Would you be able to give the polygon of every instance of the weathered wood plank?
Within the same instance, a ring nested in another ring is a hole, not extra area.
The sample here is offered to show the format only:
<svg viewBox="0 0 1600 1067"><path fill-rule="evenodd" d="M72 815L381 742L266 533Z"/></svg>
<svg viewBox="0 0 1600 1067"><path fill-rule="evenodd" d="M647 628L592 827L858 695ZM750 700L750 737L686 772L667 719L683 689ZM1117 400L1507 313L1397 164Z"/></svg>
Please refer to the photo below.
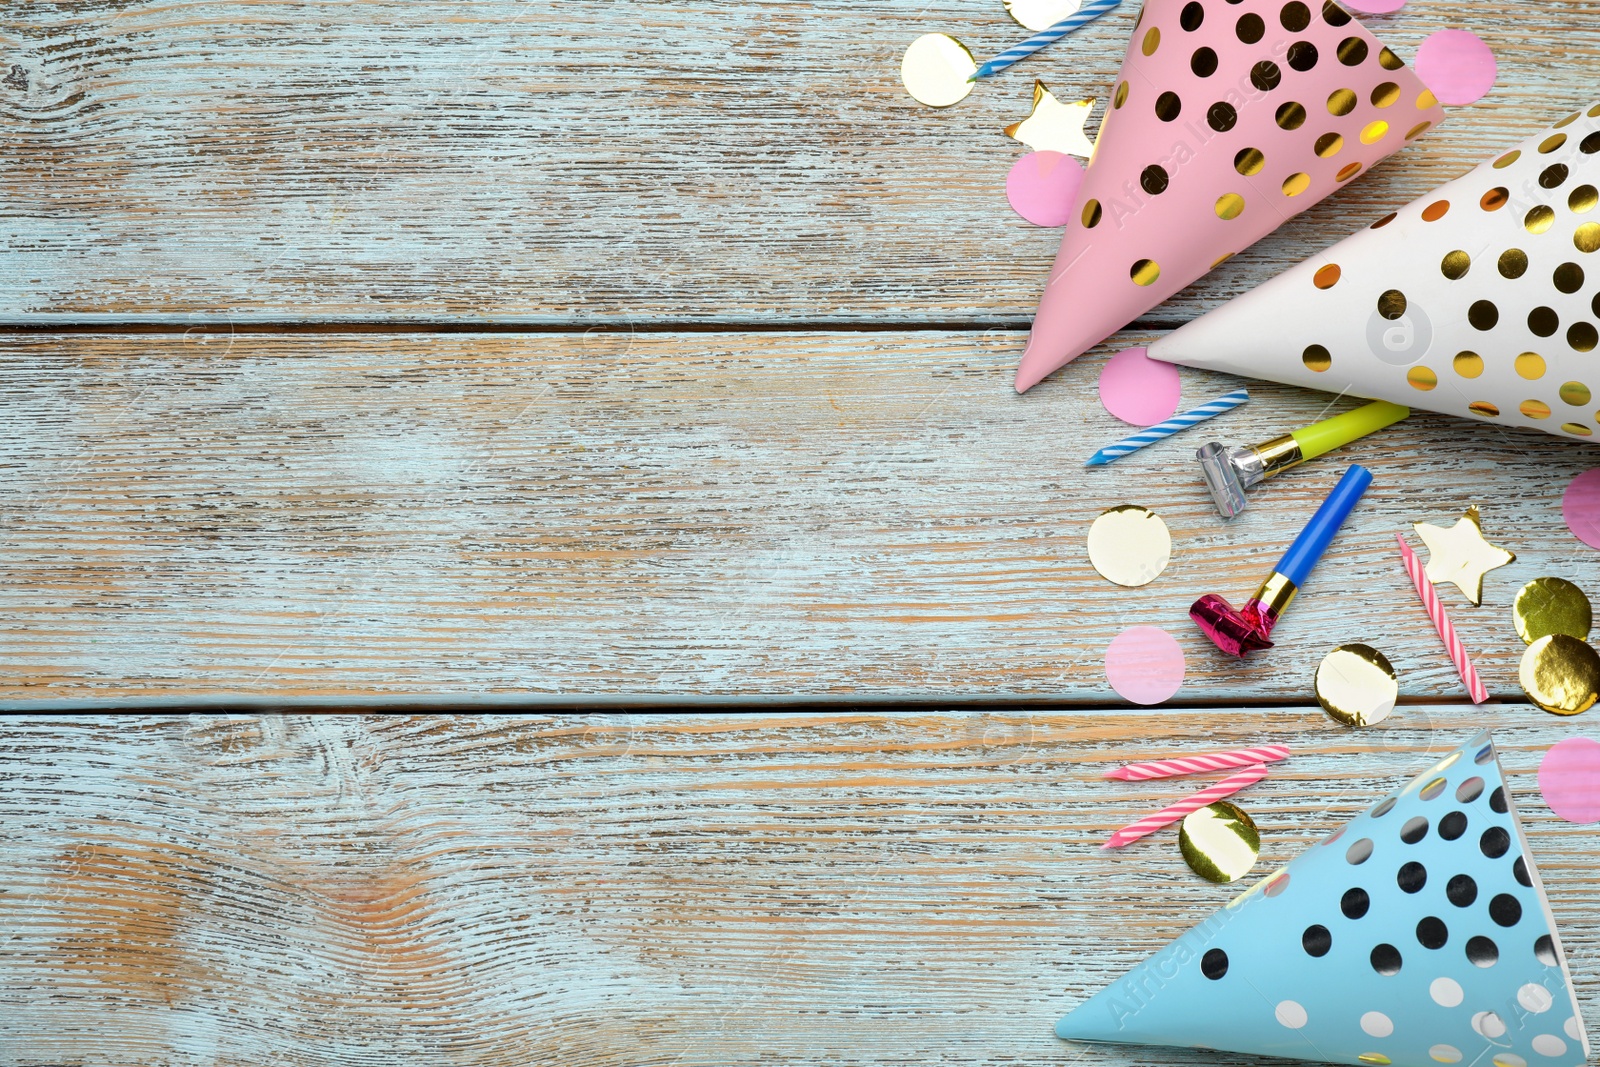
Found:
<svg viewBox="0 0 1600 1067"><path fill-rule="evenodd" d="M1063 1062L1209 1067L1229 1058L1185 1050L1068 1047L1050 1035L1056 1017L1228 900L1238 888L1203 883L1182 865L1171 831L1111 855L1096 848L1109 830L1190 787L1100 781L1103 767L1143 756L1277 740L1296 754L1239 799L1263 828L1262 876L1490 721L1587 1010L1599 995L1600 897L1592 829L1558 822L1538 799L1534 774L1541 751L1576 725L1529 709L1407 708L1375 731L1347 732L1312 709L1097 711L1063 715L698 717L487 719L290 717L6 721L0 731L0 931L0 1044L8 1063L368 1065L408 1058L440 1065L982 1064Z"/></svg>
<svg viewBox="0 0 1600 1067"><path fill-rule="evenodd" d="M1480 610L1446 587L1443 595L1495 694L1520 699L1509 600L1524 581L1550 573L1600 591L1600 561L1564 529L1558 499L1569 477L1597 462L1593 447L1425 414L1266 486L1239 521L1218 521L1190 459L1206 430L1169 441L1111 467L1083 471L1082 458L1125 432L1094 400L1098 354L1027 399L1010 392L1009 371L1020 334L858 334L323 335L28 335L0 341L0 700L97 698L502 696L564 700L585 694L902 699L948 696L1104 702L1103 649L1129 623L1162 624L1184 644L1191 672L1180 699L1309 701L1314 667L1332 645L1364 640L1387 651L1411 697L1461 692L1394 555L1393 534L1415 520L1449 521L1480 503L1487 531L1520 559L1488 576ZM1342 470L1345 460L1370 464L1377 482L1278 632L1282 647L1242 665L1220 657L1185 618L1199 593L1248 596ZM1125 502L1153 506L1170 524L1176 551L1166 575L1140 590L1112 586L1091 570L1083 538L1099 511ZM1255 384L1254 403L1211 424L1224 440L1257 440L1326 412L1324 395ZM1189 400L1214 395L1231 380L1184 371Z"/></svg>
<svg viewBox="0 0 1600 1067"><path fill-rule="evenodd" d="M1000 131L1027 114L1034 76L1066 98L1105 97L1138 5L1132 3L940 113L911 103L898 81L899 58L907 42L932 29L955 32L986 56L1024 36L995 0L943 11L913 0L868 5L757 0L714 10L683 0L541 5L510 0L315 0L299 3L117 1L16 7L0 26L0 322L450 320L567 324L595 322L1022 323L1031 318L1058 236L1019 221L1004 202L1004 175L1022 149ZM1494 95L1158 310L1150 323L1178 323L1399 205L1590 98L1600 28L1586 4L1572 0L1418 0L1373 26L1407 58L1429 31L1468 25L1498 49L1503 75Z"/></svg>

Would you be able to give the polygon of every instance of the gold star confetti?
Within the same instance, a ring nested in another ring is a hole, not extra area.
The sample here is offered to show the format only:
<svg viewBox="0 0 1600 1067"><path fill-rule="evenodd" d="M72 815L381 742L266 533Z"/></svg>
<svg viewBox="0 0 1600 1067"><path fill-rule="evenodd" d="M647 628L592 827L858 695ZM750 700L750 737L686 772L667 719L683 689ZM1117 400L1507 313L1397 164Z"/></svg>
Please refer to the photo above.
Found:
<svg viewBox="0 0 1600 1067"><path fill-rule="evenodd" d="M1483 574L1514 561L1514 554L1490 543L1483 538L1478 508L1474 504L1453 527L1447 529L1426 523L1414 523L1414 528L1425 543L1430 553L1425 572L1430 582L1437 584L1448 582L1456 585L1475 606L1481 603Z"/></svg>
<svg viewBox="0 0 1600 1067"><path fill-rule="evenodd" d="M1042 82L1036 80L1034 89L1033 110L1029 118L1005 128L1005 134L1020 141L1036 151L1054 151L1087 158L1093 153L1093 146L1084 133L1084 126L1095 103L1093 98L1070 104L1060 103Z"/></svg>

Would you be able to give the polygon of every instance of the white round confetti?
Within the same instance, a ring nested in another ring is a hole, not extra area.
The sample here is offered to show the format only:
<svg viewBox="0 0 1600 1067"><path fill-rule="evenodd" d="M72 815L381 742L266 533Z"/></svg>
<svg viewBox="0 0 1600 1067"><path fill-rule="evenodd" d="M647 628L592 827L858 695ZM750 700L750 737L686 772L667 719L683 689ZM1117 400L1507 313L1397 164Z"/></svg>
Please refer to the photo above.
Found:
<svg viewBox="0 0 1600 1067"><path fill-rule="evenodd" d="M1527 1061L1520 1056L1510 1053L1501 1053L1495 1055L1492 1062L1497 1067L1527 1067Z"/></svg>
<svg viewBox="0 0 1600 1067"><path fill-rule="evenodd" d="M1474 1030L1483 1036L1493 1039L1503 1036L1506 1031L1506 1025L1495 1012L1478 1012L1472 1017L1471 1024Z"/></svg>
<svg viewBox="0 0 1600 1067"><path fill-rule="evenodd" d="M1367 1034L1376 1037L1388 1037L1393 1033L1394 1027L1393 1023L1389 1017L1380 1012L1372 1011L1363 1014L1360 1020L1361 1029Z"/></svg>
<svg viewBox="0 0 1600 1067"><path fill-rule="evenodd" d="M1458 1063L1462 1058L1462 1053L1456 1048L1447 1044L1438 1044L1431 1047L1429 1051L1430 1057L1438 1062L1448 1064Z"/></svg>
<svg viewBox="0 0 1600 1067"><path fill-rule="evenodd" d="M1275 1018L1283 1026L1294 1029L1298 1029L1306 1025L1308 1018L1306 1011L1300 1004L1291 1000L1286 1000L1279 1003L1275 1009Z"/></svg>
<svg viewBox="0 0 1600 1067"><path fill-rule="evenodd" d="M1553 1004L1553 996L1542 986L1535 983L1529 983L1520 987L1517 994L1518 1003L1527 1010L1534 1013L1542 1013L1550 1009Z"/></svg>
<svg viewBox="0 0 1600 1067"><path fill-rule="evenodd" d="M1535 1052L1547 1057L1557 1057L1563 1055L1567 1050L1567 1043L1558 1036L1551 1034L1542 1034L1534 1037L1531 1041L1531 1045Z"/></svg>
<svg viewBox="0 0 1600 1067"><path fill-rule="evenodd" d="M1577 1016L1573 1016L1567 1020L1564 1025L1564 1029L1568 1036L1574 1040L1581 1041L1582 1037L1581 1025Z"/></svg>
<svg viewBox="0 0 1600 1067"><path fill-rule="evenodd" d="M1462 987L1453 979L1446 977L1441 977L1434 980L1430 985L1429 989L1432 999L1438 1004L1448 1008L1460 1005L1465 997Z"/></svg>

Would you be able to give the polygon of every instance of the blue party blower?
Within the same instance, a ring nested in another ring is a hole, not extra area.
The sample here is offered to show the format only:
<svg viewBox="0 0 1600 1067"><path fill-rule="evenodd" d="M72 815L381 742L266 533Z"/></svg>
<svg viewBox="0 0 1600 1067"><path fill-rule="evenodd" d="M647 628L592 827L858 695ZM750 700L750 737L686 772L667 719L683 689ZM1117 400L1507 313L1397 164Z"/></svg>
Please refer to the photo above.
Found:
<svg viewBox="0 0 1600 1067"><path fill-rule="evenodd" d="M1190 616L1220 650L1238 657L1274 645L1268 636L1372 480L1371 472L1359 465L1350 466L1267 578L1243 608L1236 609L1219 594L1205 594L1191 605Z"/></svg>

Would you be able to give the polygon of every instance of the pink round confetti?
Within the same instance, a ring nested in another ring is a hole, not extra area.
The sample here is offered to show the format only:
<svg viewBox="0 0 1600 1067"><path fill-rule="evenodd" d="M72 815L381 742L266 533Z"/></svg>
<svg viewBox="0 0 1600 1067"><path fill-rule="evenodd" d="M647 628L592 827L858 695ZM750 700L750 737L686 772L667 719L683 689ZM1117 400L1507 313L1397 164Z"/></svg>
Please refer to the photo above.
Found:
<svg viewBox="0 0 1600 1067"><path fill-rule="evenodd" d="M1153 626L1135 626L1124 630L1108 646L1105 656L1106 677L1115 691L1126 700L1141 705L1159 704L1171 698L1181 686L1186 670L1185 658L1177 641L1163 629Z"/></svg>
<svg viewBox="0 0 1600 1067"><path fill-rule="evenodd" d="M1541 762L1538 779L1541 792L1549 808L1563 820L1575 823L1600 823L1600 742L1587 738L1567 738L1550 748Z"/></svg>
<svg viewBox="0 0 1600 1067"><path fill-rule="evenodd" d="M1562 504L1563 517L1572 534L1587 545L1600 549L1600 467L1585 472L1577 476L1570 482L1563 495Z"/></svg>
<svg viewBox="0 0 1600 1067"><path fill-rule="evenodd" d="M1431 35L1419 46L1413 65L1416 73L1443 104L1460 105L1473 103L1485 95L1494 84L1497 68L1494 56L1488 45L1473 33L1463 30L1442 30Z"/></svg>
<svg viewBox="0 0 1600 1067"><path fill-rule="evenodd" d="M1117 419L1142 427L1162 422L1176 413L1181 397L1181 383L1176 365L1148 358L1146 348L1138 347L1117 352L1104 366L1099 377L1099 397L1104 408Z"/></svg>
<svg viewBox="0 0 1600 1067"><path fill-rule="evenodd" d="M1342 0L1343 6L1365 14L1385 14L1397 11L1404 6L1405 0Z"/></svg>
<svg viewBox="0 0 1600 1067"><path fill-rule="evenodd" d="M1039 151L1027 153L1014 163L1007 176L1006 192L1009 203L1016 213L1034 225L1046 227L1064 226L1070 217L1076 195L1084 174L1084 166L1071 156L1053 151Z"/></svg>

